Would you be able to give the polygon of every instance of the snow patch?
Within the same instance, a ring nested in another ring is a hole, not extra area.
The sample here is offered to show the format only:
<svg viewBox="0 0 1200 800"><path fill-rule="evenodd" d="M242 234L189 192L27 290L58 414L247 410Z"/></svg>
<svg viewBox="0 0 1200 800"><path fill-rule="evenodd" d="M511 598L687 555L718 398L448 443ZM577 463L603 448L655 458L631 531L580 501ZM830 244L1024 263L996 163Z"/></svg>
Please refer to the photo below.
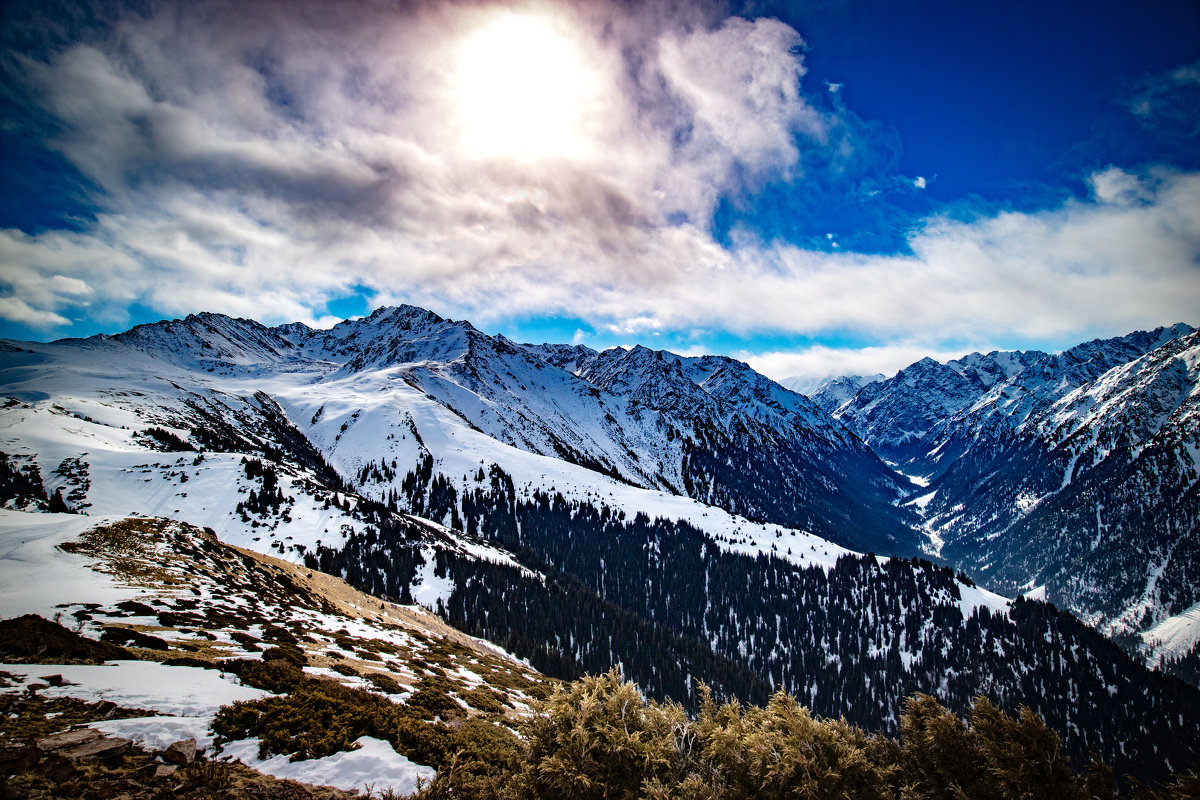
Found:
<svg viewBox="0 0 1200 800"><path fill-rule="evenodd" d="M415 792L421 785L427 785L436 774L433 768L415 763L396 752L388 742L364 735L354 742L356 749L339 752L327 757L293 762L287 755L279 755L266 759L258 759L259 740L255 739L240 740L225 745L221 754L239 760L260 772L284 779L291 779L305 783L330 786L348 791L357 790L372 794L390 791L404 795Z"/></svg>
<svg viewBox="0 0 1200 800"><path fill-rule="evenodd" d="M1147 664L1156 665L1167 659L1184 655L1200 642L1200 602L1181 613L1167 618L1140 634L1146 649Z"/></svg>
<svg viewBox="0 0 1200 800"><path fill-rule="evenodd" d="M0 509L0 577L0 618L10 618L32 613L52 620L61 610L59 604L66 600L110 606L137 596L137 590L123 586L90 568L91 559L59 550L58 545L74 540L84 531L103 522L99 519L70 514L35 513Z"/></svg>
<svg viewBox="0 0 1200 800"><path fill-rule="evenodd" d="M143 709L177 717L200 717L213 715L221 706L240 701L260 699L271 695L267 692L237 683L236 679L218 671L196 667L172 666L146 661L114 661L99 665L52 664L48 665L0 664L0 670L18 676L23 684L39 681L40 676L60 674L65 684L41 689L40 693L47 697L73 697L90 702L108 701L127 707ZM11 692L14 686L3 691Z"/></svg>
<svg viewBox="0 0 1200 800"><path fill-rule="evenodd" d="M922 512L924 512L929 503L934 499L938 492L937 490L914 498L903 504L906 506L914 506Z"/></svg>

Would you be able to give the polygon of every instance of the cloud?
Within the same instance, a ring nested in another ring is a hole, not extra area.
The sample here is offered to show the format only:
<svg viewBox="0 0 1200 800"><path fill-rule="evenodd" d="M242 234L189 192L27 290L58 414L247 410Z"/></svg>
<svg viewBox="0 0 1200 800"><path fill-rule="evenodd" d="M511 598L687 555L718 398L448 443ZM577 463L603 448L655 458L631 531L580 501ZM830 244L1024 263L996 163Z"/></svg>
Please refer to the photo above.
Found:
<svg viewBox="0 0 1200 800"><path fill-rule="evenodd" d="M1196 101L1200 94L1200 62L1179 66L1143 80L1128 102L1129 111L1149 126L1171 127L1188 138L1200 137L1200 112L1196 108Z"/></svg>
<svg viewBox="0 0 1200 800"><path fill-rule="evenodd" d="M1149 199L1150 195L1142 180L1136 175L1115 166L1110 166L1088 176L1088 183L1094 196L1099 202L1109 204L1127 205L1136 201Z"/></svg>
<svg viewBox="0 0 1200 800"><path fill-rule="evenodd" d="M758 353L743 351L735 356L763 374L776 380L796 378L815 382L825 378L847 375L867 376L881 374L889 377L901 369L927 356L942 362L961 357L967 351L940 349L936 341L908 341L879 346L857 347L833 347L821 345L810 346L795 350L770 351ZM982 347L975 349L987 352L996 348Z"/></svg>
<svg viewBox="0 0 1200 800"><path fill-rule="evenodd" d="M684 150L690 158L702 158L706 150L717 149L755 174L770 169L788 170L799 161L799 151L793 138L798 130L817 140L824 138L826 126L821 114L808 105L800 94L800 77L805 73L798 51L803 43L796 31L780 21L769 19L750 21L732 17L716 30L691 32L684 37L667 36L661 43L659 57L663 76L672 91L680 96L695 113L686 132L692 139Z"/></svg>
<svg viewBox="0 0 1200 800"><path fill-rule="evenodd" d="M992 214L964 221L934 216L906 237L907 255L814 251L740 230L720 244L710 228L719 201L779 180L817 204L837 188L838 175L894 162L899 146L888 131L858 119L829 86L807 97L799 33L775 20L720 19L707 9L650 4L637 12L611 3L504 5L505 10L544 15L578 53L598 113L572 129L579 145L542 158L503 159L480 151L465 134L454 70L462 42L496 11L484 3L356 4L264 1L157 4L44 53L16 53L3 75L54 133L47 141L90 181L97 219L78 230L0 231L0 318L23 324L58 327L79 316L121 325L134 303L168 315L208 309L275 322L328 323L327 303L365 289L372 302L413 302L485 324L512 316L562 314L622 336L683 329L811 334L836 329L925 342L1129 327L1192 318L1200 303L1195 261L1200 253L1200 175L1109 168L1091 176L1092 197L1039 212Z"/></svg>
<svg viewBox="0 0 1200 800"><path fill-rule="evenodd" d="M0 317L36 328L50 328L67 325L70 321L58 314L33 308L22 299L14 297L0 297Z"/></svg>

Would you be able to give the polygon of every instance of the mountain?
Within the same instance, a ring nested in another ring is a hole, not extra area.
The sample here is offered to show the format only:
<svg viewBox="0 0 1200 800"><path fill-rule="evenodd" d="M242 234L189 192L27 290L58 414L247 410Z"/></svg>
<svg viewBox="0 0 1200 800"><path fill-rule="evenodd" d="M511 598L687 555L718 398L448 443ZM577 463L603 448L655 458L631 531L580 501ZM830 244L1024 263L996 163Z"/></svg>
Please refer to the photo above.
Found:
<svg viewBox="0 0 1200 800"><path fill-rule="evenodd" d="M808 396L820 407L828 413L833 414L856 395L864 386L886 380L886 375L880 373L870 376L851 375L831 377L815 382L795 379L784 380L782 384Z"/></svg>
<svg viewBox="0 0 1200 800"><path fill-rule="evenodd" d="M640 347L601 351L545 345L526 349L608 394L622 399L635 420L653 413L657 429L666 428L666 440L657 442L660 469L677 478L685 494L751 519L802 529L844 546L888 553L916 553L915 519L896 514L895 501L904 491L904 481L885 467L871 450L807 398L770 381L740 361L718 356L686 357Z"/></svg>
<svg viewBox="0 0 1200 800"><path fill-rule="evenodd" d="M986 586L1001 593L1036 592L1149 657L1152 663L1187 657L1200 638L1186 622L1197 602L1197 498L1196 349L1200 335L1187 324L1082 344L1058 354L996 353L941 364L925 358L886 381L866 386L834 413L882 455L916 476L919 483L907 505L923 512L935 553L975 576Z"/></svg>
<svg viewBox="0 0 1200 800"><path fill-rule="evenodd" d="M1038 351L993 352L985 355L977 353L943 364L927 357L905 368L889 379L866 384L835 408L834 415L850 427L882 457L912 472L912 466L923 465L937 431L943 422L971 407L990 390L999 385L1005 385L1017 374L1046 356ZM843 394L843 385L834 384L813 399L828 406Z"/></svg>
<svg viewBox="0 0 1200 800"><path fill-rule="evenodd" d="M1173 339L1066 392L1052 403L1037 403L1010 434L983 426L951 470L928 487L937 492L924 509L945 543L942 553L997 587L1043 586L1048 597L1112 634L1137 632L1185 611L1200 599L1195 593L1200 567L1200 499L1197 495L1197 470L1200 465L1200 369L1200 333L1194 331ZM958 512L953 509L968 497L975 501Z"/></svg>
<svg viewBox="0 0 1200 800"><path fill-rule="evenodd" d="M1053 355L1035 351L996 351L986 354L974 353L944 364L927 357L906 367L890 379L868 383L830 411L885 459L907 473L930 479L945 472L956 456L981 430L999 428L1010 430L1019 427L1028 416L1115 367L1123 365L1168 342L1193 330L1189 325L1180 324L1105 340L1094 340ZM813 399L827 409L837 395L817 393Z"/></svg>
<svg viewBox="0 0 1200 800"><path fill-rule="evenodd" d="M8 341L0 352L0 380L8 397L0 411L0 504L29 511L56 509L107 517L141 515L211 528L221 540L335 575L373 596L426 606L459 629L495 643L549 675L568 678L618 665L650 694L696 706L698 678L721 694L758 702L782 687L822 714L894 733L904 696L926 690L958 709L984 691L1008 709L1027 704L1065 734L1068 751L1083 762L1092 749L1121 769L1151 778L1196 762L1198 752L1185 723L1200 714L1200 692L1145 668L1077 619L1033 600L1008 601L942 566L912 557L924 536L919 504L901 504L913 484L890 469L854 432L812 402L729 358L682 356L643 348L597 352L578 346L517 344L413 307L400 306L318 332L301 325L270 327L211 314L139 327L115 336L41 344ZM994 389L1014 366L998 356L961 369Z"/></svg>

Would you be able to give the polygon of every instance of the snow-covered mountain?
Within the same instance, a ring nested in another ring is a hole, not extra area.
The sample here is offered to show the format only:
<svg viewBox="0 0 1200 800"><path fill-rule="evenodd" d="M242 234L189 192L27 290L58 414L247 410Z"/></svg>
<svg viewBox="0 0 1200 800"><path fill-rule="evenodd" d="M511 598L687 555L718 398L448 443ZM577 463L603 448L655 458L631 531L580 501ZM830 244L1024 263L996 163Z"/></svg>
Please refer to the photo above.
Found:
<svg viewBox="0 0 1200 800"><path fill-rule="evenodd" d="M868 376L854 375L834 376L814 382L794 378L783 380L782 384L809 397L821 408L832 414L853 398L866 385L884 381L888 377L881 373Z"/></svg>
<svg viewBox="0 0 1200 800"><path fill-rule="evenodd" d="M651 446L659 455L656 461L687 495L749 517L807 530L847 547L889 553L912 553L914 519L896 514L894 501L904 492L907 482L888 469L861 441L807 398L762 376L740 361L718 356L686 357L640 347L596 352L584 347L527 346L527 350L575 375L605 393L621 398L632 419L659 434Z"/></svg>
<svg viewBox="0 0 1200 800"><path fill-rule="evenodd" d="M1198 333L1188 325L1179 325L1089 342L1058 354L1016 353L975 354L947 365L924 359L883 382L866 386L834 413L900 470L915 475L921 485L906 504L924 512L934 552L1001 592L1035 591L1130 644L1141 644L1135 634L1145 631L1151 658L1183 655L1200 636L1180 634L1170 620L1195 606L1196 575L1200 573L1200 505L1195 494L1200 438L1196 414ZM1172 630L1174 645L1164 651L1163 630Z"/></svg>
<svg viewBox="0 0 1200 800"><path fill-rule="evenodd" d="M1046 354L1034 351L992 352L985 355L977 353L944 364L927 357L905 368L889 379L864 384L847 399L841 400L849 387L840 382L832 383L812 398L824 408L842 400L831 412L862 437L878 454L909 472L931 448L931 440L944 422L970 408L996 386L1006 384L1027 367L1044 358Z"/></svg>
<svg viewBox="0 0 1200 800"><path fill-rule="evenodd" d="M688 357L640 348L599 352L572 345L520 345L420 309L400 306L318 332L299 324L276 327L209 314L136 328L116 336L48 343L7 342L0 348L0 499L12 507L165 518L213 529L221 539L334 574L375 595L425 605L459 628L498 643L549 674L566 677L619 665L651 694L695 702L695 676L722 691L757 701L782 686L822 713L888 731L905 694L931 690L957 708L985 690L1008 708L1027 703L1069 736L1074 753L1094 749L1125 767L1181 768L1195 757L1167 709L1200 707L1195 691L1163 682L1071 618L1032 602L1013 603L927 561L905 560L923 540L919 503L903 504L915 485L888 467L854 432L811 401L724 357ZM961 362L954 374L991 392L1016 371L1016 359L995 354ZM1078 658L1068 665L1047 642L1069 641Z"/></svg>
<svg viewBox="0 0 1200 800"><path fill-rule="evenodd" d="M1200 331L1183 334L1062 394L1052 403L1039 402L1007 435L983 427L946 475L928 487L937 493L924 508L945 542L943 555L967 566L994 586L1046 586L1047 596L1113 634L1139 632L1195 605L1200 562L1200 498L1197 494L1197 472L1200 467Z"/></svg>
<svg viewBox="0 0 1200 800"><path fill-rule="evenodd" d="M265 393L341 474L353 475L382 457L411 465L438 444L420 439L422 423L453 432L455 451L468 450L531 485L552 485L564 462L583 468L557 483L589 485L596 471L616 482L670 497L691 497L751 520L805 530L845 546L888 553L916 553L915 521L893 510L906 485L851 433L807 400L730 359L686 359L641 348L591 353L586 370L562 370L552 348L523 347L413 307L388 308L321 332L294 325L270 329L253 322L206 314L138 328L117 336L42 345L13 345L6 377L15 397L39 397L37 363L112 363L115 375L180 376L167 394L156 384L150 415L179 430L190 430L199 414L213 413L234 427L271 427L269 412L256 400L226 408L226 399ZM371 487L380 500L391 488L384 482ZM628 510L654 512L653 500Z"/></svg>

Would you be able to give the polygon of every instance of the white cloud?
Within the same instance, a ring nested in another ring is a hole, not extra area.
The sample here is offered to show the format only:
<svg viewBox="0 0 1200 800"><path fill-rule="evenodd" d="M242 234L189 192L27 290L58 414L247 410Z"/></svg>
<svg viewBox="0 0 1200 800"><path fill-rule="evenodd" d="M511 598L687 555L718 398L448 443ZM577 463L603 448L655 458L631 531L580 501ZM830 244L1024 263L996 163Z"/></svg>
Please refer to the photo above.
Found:
<svg viewBox="0 0 1200 800"><path fill-rule="evenodd" d="M788 169L796 165L800 153L792 138L799 129L818 141L826 134L823 118L804 101L800 93L800 78L805 73L797 51L802 42L796 31L773 18L750 21L733 17L715 31L693 31L682 37L668 36L662 40L659 57L664 77L670 87L694 110L694 126L688 155L696 159L714 147L756 172L772 169Z"/></svg>
<svg viewBox="0 0 1200 800"><path fill-rule="evenodd" d="M58 314L48 311L33 308L22 299L14 297L0 297L0 318L27 325L37 328L51 328L70 324L70 321Z"/></svg>
<svg viewBox="0 0 1200 800"><path fill-rule="evenodd" d="M814 381L844 375L867 376L881 374L889 377L901 369L927 356L942 361L957 359L969 351L960 349L950 350L941 348L936 340L922 342L910 341L879 346L857 347L831 347L822 345L810 346L795 350L771 351L756 353L746 351L736 354L736 358L744 361L761 373L777 381L792 378ZM987 352L997 348L983 346L971 349Z"/></svg>
<svg viewBox="0 0 1200 800"><path fill-rule="evenodd" d="M1150 199L1150 194L1139 177L1116 166L1110 166L1089 176L1088 182L1094 197L1101 203L1127 205L1135 201Z"/></svg>
<svg viewBox="0 0 1200 800"><path fill-rule="evenodd" d="M927 181L923 176L919 176L913 180L913 186L918 189L925 189L927 186Z"/></svg>

